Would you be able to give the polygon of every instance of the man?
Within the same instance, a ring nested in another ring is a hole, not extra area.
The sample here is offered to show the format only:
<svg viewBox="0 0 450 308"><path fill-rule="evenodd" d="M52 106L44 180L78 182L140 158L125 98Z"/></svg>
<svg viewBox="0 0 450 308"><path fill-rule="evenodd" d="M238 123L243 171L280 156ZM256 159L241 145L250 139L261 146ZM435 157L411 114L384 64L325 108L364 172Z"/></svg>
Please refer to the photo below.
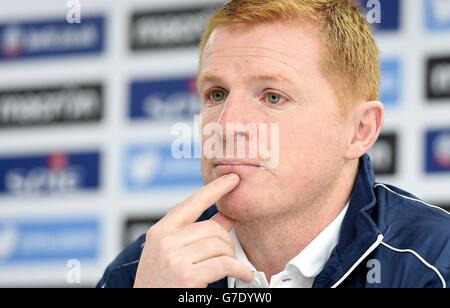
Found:
<svg viewBox="0 0 450 308"><path fill-rule="evenodd" d="M202 100L202 125L215 124L225 129L217 135L225 148L233 147L236 137L244 137L247 155L249 146L257 138L255 132L242 128L251 123L277 125L279 132L269 137L278 139L279 160L274 167L267 167L268 157L243 158L203 154L202 170L206 185L172 210L144 236L124 251L109 267L100 283L100 287L348 287L446 287L450 281L450 215L394 187L375 183L367 152L378 138L384 119L383 105L379 101L379 52L366 22L361 13L346 0L232 0L215 13L209 22L202 41L198 85ZM232 132L224 128L229 124L242 124L240 129Z"/></svg>

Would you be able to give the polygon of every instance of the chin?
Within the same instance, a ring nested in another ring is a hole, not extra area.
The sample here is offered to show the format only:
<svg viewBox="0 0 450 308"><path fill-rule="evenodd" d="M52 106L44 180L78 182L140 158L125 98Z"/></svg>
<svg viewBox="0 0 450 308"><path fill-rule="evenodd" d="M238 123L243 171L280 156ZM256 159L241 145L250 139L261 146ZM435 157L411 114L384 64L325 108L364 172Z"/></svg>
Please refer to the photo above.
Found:
<svg viewBox="0 0 450 308"><path fill-rule="evenodd" d="M252 176L238 172L234 172L240 176L241 180L240 184L231 192L224 196L218 201L216 203L220 212L231 219L238 221L252 220L262 216L269 208L263 208L274 202L269 202L268 194L269 195L274 193L269 191L267 183L271 182L271 179L266 172L260 169L245 170L252 172ZM211 172L204 172L206 185L223 174L217 174L215 169Z"/></svg>
<svg viewBox="0 0 450 308"><path fill-rule="evenodd" d="M221 198L217 203L218 208L221 213L230 218L237 221L241 221L250 220L261 214L262 210L261 206L265 202L260 202L255 196L256 192L249 192L251 191L244 188L246 187L239 186L229 194Z"/></svg>

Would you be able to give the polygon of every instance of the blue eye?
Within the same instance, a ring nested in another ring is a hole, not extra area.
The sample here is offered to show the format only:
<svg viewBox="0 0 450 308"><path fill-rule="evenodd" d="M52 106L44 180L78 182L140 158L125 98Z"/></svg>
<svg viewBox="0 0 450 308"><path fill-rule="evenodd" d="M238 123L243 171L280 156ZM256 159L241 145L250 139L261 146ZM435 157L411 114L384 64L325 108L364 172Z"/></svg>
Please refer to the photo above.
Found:
<svg viewBox="0 0 450 308"><path fill-rule="evenodd" d="M227 99L227 94L225 91L221 90L212 90L209 94L209 99L214 102L221 102Z"/></svg>
<svg viewBox="0 0 450 308"><path fill-rule="evenodd" d="M275 93L268 93L267 96L267 101L271 104L279 104L283 99L284 98L280 95Z"/></svg>

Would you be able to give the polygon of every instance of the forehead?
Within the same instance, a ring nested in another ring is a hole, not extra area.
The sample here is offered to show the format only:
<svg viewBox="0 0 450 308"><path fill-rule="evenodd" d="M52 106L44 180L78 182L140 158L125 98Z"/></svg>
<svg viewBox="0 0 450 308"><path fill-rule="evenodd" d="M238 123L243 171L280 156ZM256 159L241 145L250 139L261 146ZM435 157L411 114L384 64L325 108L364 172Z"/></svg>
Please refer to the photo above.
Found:
<svg viewBox="0 0 450 308"><path fill-rule="evenodd" d="M314 26L310 24L274 22L249 26L220 26L213 31L205 47L201 61L199 75L211 73L218 68L242 71L253 70L271 71L275 69L281 72L291 71L290 73L298 72L311 73L317 69L320 50L320 42L317 31Z"/></svg>

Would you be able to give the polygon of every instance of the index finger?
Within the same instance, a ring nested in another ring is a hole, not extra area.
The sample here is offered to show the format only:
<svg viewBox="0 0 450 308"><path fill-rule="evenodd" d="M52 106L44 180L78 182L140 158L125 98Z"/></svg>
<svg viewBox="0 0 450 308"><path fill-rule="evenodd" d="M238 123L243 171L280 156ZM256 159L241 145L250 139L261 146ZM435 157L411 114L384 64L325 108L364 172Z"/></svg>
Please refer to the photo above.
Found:
<svg viewBox="0 0 450 308"><path fill-rule="evenodd" d="M238 175L233 173L230 173L218 178L195 192L184 201L170 211L163 220L164 225L168 227L180 227L196 222L203 212L205 211L222 197L233 190L239 183L240 179Z"/></svg>

